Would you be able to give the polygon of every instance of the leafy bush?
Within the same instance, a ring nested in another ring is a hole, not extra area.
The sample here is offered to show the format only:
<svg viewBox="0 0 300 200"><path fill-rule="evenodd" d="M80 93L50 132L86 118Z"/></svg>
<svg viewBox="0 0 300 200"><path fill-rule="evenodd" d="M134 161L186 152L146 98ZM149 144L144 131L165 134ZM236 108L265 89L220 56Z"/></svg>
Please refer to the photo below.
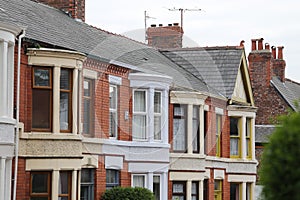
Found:
<svg viewBox="0 0 300 200"><path fill-rule="evenodd" d="M103 200L153 200L155 199L153 193L149 190L145 188L141 188L137 187L133 188L129 187L116 187L109 190L106 190L103 194L101 198Z"/></svg>
<svg viewBox="0 0 300 200"><path fill-rule="evenodd" d="M280 200L284 199L295 200L299 200L300 198L299 187L300 189L300 169L299 165L300 161L300 112L293 112L285 116L281 117L279 120L282 126L277 127L274 133L271 135L269 144L267 144L263 152L260 175L262 186L263 184L263 194L266 200Z"/></svg>

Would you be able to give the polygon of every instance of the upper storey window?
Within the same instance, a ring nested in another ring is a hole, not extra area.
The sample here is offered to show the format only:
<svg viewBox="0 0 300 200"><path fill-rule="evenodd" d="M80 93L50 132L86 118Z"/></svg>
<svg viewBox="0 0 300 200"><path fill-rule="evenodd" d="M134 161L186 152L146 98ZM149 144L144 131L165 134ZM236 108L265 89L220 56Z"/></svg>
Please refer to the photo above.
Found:
<svg viewBox="0 0 300 200"><path fill-rule="evenodd" d="M136 139L146 139L146 129L147 121L146 123L147 118L146 97L146 91L144 90L135 90L134 93L133 117L133 138Z"/></svg>

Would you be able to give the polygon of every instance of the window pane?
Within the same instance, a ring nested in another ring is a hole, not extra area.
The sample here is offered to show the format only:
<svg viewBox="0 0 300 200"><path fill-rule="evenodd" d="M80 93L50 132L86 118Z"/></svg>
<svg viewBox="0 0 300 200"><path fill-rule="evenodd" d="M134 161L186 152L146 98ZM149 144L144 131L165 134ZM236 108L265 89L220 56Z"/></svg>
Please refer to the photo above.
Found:
<svg viewBox="0 0 300 200"><path fill-rule="evenodd" d="M69 93L61 92L60 95L60 130L69 130Z"/></svg>
<svg viewBox="0 0 300 200"><path fill-rule="evenodd" d="M48 193L48 173L36 173L31 175L32 179L32 193Z"/></svg>
<svg viewBox="0 0 300 200"><path fill-rule="evenodd" d="M70 173L68 172L60 172L59 187L59 194L69 194L70 182L69 183Z"/></svg>
<svg viewBox="0 0 300 200"><path fill-rule="evenodd" d="M250 149L251 145L250 147L251 143L250 145L250 139L248 138L246 138L246 155L249 156L250 156Z"/></svg>
<svg viewBox="0 0 300 200"><path fill-rule="evenodd" d="M110 116L109 120L110 119L109 123L110 131L109 136L112 137L116 137L117 129L117 123L116 119L117 121L117 116L115 112L110 112L109 115L110 115L109 118Z"/></svg>
<svg viewBox="0 0 300 200"><path fill-rule="evenodd" d="M45 86L43 87L48 86L49 88L50 84L50 69L45 69L35 68L34 71L34 86Z"/></svg>
<svg viewBox="0 0 300 200"><path fill-rule="evenodd" d="M134 112L146 112L146 95L145 91L135 91L134 94Z"/></svg>
<svg viewBox="0 0 300 200"><path fill-rule="evenodd" d="M32 128L49 129L50 129L51 113L50 109L51 107L51 91L49 90L33 89L32 94Z"/></svg>
<svg viewBox="0 0 300 200"><path fill-rule="evenodd" d="M193 184L192 182L192 193L193 195L198 194L198 184L194 182Z"/></svg>
<svg viewBox="0 0 300 200"><path fill-rule="evenodd" d="M185 119L174 119L173 122L173 146L174 150L178 150L182 151L186 150L186 134Z"/></svg>
<svg viewBox="0 0 300 200"><path fill-rule="evenodd" d="M114 86L110 86L109 92L110 104L110 108L112 109L116 109L117 105L117 88Z"/></svg>
<svg viewBox="0 0 300 200"><path fill-rule="evenodd" d="M154 95L154 112L157 113L161 113L161 92L155 92Z"/></svg>
<svg viewBox="0 0 300 200"><path fill-rule="evenodd" d="M58 200L69 200L69 198L67 197L58 197Z"/></svg>
<svg viewBox="0 0 300 200"><path fill-rule="evenodd" d="M231 138L230 141L230 155L239 155L239 138Z"/></svg>
<svg viewBox="0 0 300 200"><path fill-rule="evenodd" d="M173 193L183 193L184 192L184 188L183 184L181 184L173 183Z"/></svg>
<svg viewBox="0 0 300 200"><path fill-rule="evenodd" d="M193 106L193 130L192 134L193 144L193 152L198 152L199 150L199 106Z"/></svg>
<svg viewBox="0 0 300 200"><path fill-rule="evenodd" d="M237 136L239 135L238 126L238 118L230 118L230 135L233 136Z"/></svg>
<svg viewBox="0 0 300 200"><path fill-rule="evenodd" d="M92 179L93 175L93 170L91 169L82 169L81 172L81 183L89 183L93 182L93 177Z"/></svg>
<svg viewBox="0 0 300 200"><path fill-rule="evenodd" d="M239 199L240 195L239 188L239 184L237 183L230 183L230 200L239 200L240 198Z"/></svg>
<svg viewBox="0 0 300 200"><path fill-rule="evenodd" d="M145 186L145 176L143 175L133 175L133 187L140 187L144 188Z"/></svg>
<svg viewBox="0 0 300 200"><path fill-rule="evenodd" d="M30 200L48 200L48 197L31 197Z"/></svg>
<svg viewBox="0 0 300 200"><path fill-rule="evenodd" d="M174 195L172 196L172 200L184 200L184 196L180 196Z"/></svg>
<svg viewBox="0 0 300 200"><path fill-rule="evenodd" d="M113 170L107 169L106 172L106 187L107 189L112 188L118 186L119 186L119 171L117 170Z"/></svg>
<svg viewBox="0 0 300 200"><path fill-rule="evenodd" d="M89 112L91 112L90 107L91 106L90 103L91 100L89 99L84 99L84 105L83 120L83 132L86 133L90 133L90 125L91 121L90 117L91 113Z"/></svg>
<svg viewBox="0 0 300 200"><path fill-rule="evenodd" d="M174 104L174 116L184 116L185 112L185 107L183 106L175 106Z"/></svg>
<svg viewBox="0 0 300 200"><path fill-rule="evenodd" d="M153 176L153 191L155 198L155 200L160 200L160 176Z"/></svg>
<svg viewBox="0 0 300 200"><path fill-rule="evenodd" d="M84 83L84 96L88 97L91 96L91 95L90 91L91 85L90 81L85 80Z"/></svg>
<svg viewBox="0 0 300 200"><path fill-rule="evenodd" d="M144 115L134 115L133 118L133 125L132 123L133 129L133 138L136 139L146 139L146 116Z"/></svg>
<svg viewBox="0 0 300 200"><path fill-rule="evenodd" d="M161 116L154 116L154 139L157 140L161 140Z"/></svg>
<svg viewBox="0 0 300 200"><path fill-rule="evenodd" d="M60 89L69 90L70 90L70 76L71 72L70 69L61 69L60 80Z"/></svg>

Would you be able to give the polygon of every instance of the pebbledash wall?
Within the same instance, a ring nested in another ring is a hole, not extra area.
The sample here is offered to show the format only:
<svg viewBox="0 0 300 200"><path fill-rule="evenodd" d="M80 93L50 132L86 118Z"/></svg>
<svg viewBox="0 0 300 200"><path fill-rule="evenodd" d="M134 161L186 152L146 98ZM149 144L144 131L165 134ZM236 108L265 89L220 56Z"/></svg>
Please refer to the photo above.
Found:
<svg viewBox="0 0 300 200"><path fill-rule="evenodd" d="M14 109L13 105L14 99L14 76L15 72L14 67L14 52L16 37L20 33L21 29L17 26L13 24L7 23L0 21L0 199L9 199L11 194L12 175L12 161L15 154L14 147L15 149L15 132L16 120L14 114Z"/></svg>

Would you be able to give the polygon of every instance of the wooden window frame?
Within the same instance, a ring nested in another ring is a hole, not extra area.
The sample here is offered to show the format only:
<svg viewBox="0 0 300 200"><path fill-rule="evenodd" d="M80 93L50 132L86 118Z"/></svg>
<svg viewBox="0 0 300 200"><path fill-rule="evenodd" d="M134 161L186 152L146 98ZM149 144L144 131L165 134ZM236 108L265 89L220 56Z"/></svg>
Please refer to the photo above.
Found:
<svg viewBox="0 0 300 200"><path fill-rule="evenodd" d="M106 189L109 189L120 186L120 170L111 169L106 169L106 185ZM112 183L108 183L107 180L108 182L107 177L107 171L109 171L107 170L112 171L116 174L114 174L116 181L117 182Z"/></svg>
<svg viewBox="0 0 300 200"><path fill-rule="evenodd" d="M51 67L33 66L32 69L32 92L33 94L33 90L49 90L50 96L50 105L49 116L49 124L50 124L49 128L46 129L42 128L34 128L33 125L33 116L31 116L31 128L33 131L44 132L51 132L52 130L53 125L52 125L53 107L53 70ZM34 70L37 69L41 69L48 70L49 72L49 87L45 86L35 86L35 77ZM31 113L33 113L33 105L31 109ZM33 97L32 100L33 102Z"/></svg>
<svg viewBox="0 0 300 200"><path fill-rule="evenodd" d="M187 191L185 190L187 190L186 186L186 182L184 181L173 181L172 184L172 198L173 200L173 196L183 196L184 198L184 200L186 200L186 195ZM182 193L176 192L174 192L174 186L175 184L179 184L183 185L183 191Z"/></svg>
<svg viewBox="0 0 300 200"><path fill-rule="evenodd" d="M245 125L246 129L245 132L246 136L245 134L246 144L246 157L249 159L253 158L252 157L252 120L254 119L250 118L246 118L246 127ZM247 141L249 141L249 144L247 148L247 145Z"/></svg>
<svg viewBox="0 0 300 200"><path fill-rule="evenodd" d="M214 185L215 183L214 188L214 199L217 200L222 200L223 187L222 183L223 185L223 181L221 180L214 180ZM216 184L218 184L218 189L216 189Z"/></svg>
<svg viewBox="0 0 300 200"><path fill-rule="evenodd" d="M88 82L89 86L88 90L89 90L90 95L89 96L85 96L84 91L84 87L83 90L83 123L83 125L85 120L84 111L85 113L84 107L84 103L86 100L90 102L89 115L90 122L88 122L88 132L85 132L84 127L83 128L83 134L89 136L93 136L94 128L94 108L93 110L94 102L94 81L92 79L84 78L84 81L82 82Z"/></svg>
<svg viewBox="0 0 300 200"><path fill-rule="evenodd" d="M69 199L67 200L71 200L72 198L72 171L60 171L60 173L68 173L68 194L58 194L58 197L66 197ZM60 182L60 177L59 179ZM58 175L60 176L60 174Z"/></svg>
<svg viewBox="0 0 300 200"><path fill-rule="evenodd" d="M185 150L176 150L173 144L173 151L177 153L187 153L187 145L188 147L187 140L188 135L187 130L187 124L188 126L187 117L188 119L187 113L188 115L187 111L188 107L186 104L173 104L173 123L174 123L174 119L184 119L185 127ZM183 115L175 115L175 111L174 111L176 107L182 107L184 108L184 112ZM173 142L174 140L174 128L173 129ZM174 126L174 124L172 125Z"/></svg>
<svg viewBox="0 0 300 200"><path fill-rule="evenodd" d="M237 119L238 120L237 125L238 133L237 137L236 135L231 135L231 129L230 132L230 141L231 143L231 139L238 139L238 155L232 155L231 152L231 148L230 151L230 158L241 158L241 142L242 126L242 118L240 117L230 117L230 122L232 118L233 119Z"/></svg>
<svg viewBox="0 0 300 200"><path fill-rule="evenodd" d="M51 178L52 172L50 171L32 171L30 174L30 198L47 197L48 199L49 200L51 199ZM47 179L47 187L48 193L32 193L32 175L34 174L47 174L48 178Z"/></svg>
<svg viewBox="0 0 300 200"><path fill-rule="evenodd" d="M222 133L222 115L218 114L216 114L216 155L217 157L221 157L222 153L221 137Z"/></svg>

